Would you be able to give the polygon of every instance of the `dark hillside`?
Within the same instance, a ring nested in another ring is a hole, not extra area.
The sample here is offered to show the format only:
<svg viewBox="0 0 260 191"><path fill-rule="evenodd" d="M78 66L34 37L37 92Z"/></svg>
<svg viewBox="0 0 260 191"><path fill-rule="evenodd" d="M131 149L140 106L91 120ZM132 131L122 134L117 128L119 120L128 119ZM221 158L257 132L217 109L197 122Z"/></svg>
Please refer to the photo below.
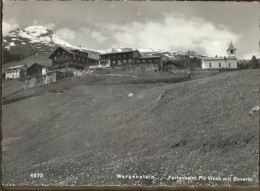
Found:
<svg viewBox="0 0 260 191"><path fill-rule="evenodd" d="M3 106L3 184L35 184L39 183L56 185L60 184L67 185L83 184L95 185L110 184L125 185L156 185L204 184L217 185L255 185L258 181L258 154L259 146L258 111L250 112L254 107L259 105L258 98L259 93L258 70L245 70L222 73L213 77L172 84L116 84L112 85L97 83L90 85L82 82L80 86L72 87L63 92L44 91L36 96L9 104ZM168 175L175 176L194 176L207 175L226 177L251 177L252 181L243 182L225 181L181 181L167 180ZM130 175L148 175L157 177L152 180L117 179L117 174ZM37 179L29 177L31 173L43 173L43 178ZM132 98L127 95L133 93Z"/></svg>

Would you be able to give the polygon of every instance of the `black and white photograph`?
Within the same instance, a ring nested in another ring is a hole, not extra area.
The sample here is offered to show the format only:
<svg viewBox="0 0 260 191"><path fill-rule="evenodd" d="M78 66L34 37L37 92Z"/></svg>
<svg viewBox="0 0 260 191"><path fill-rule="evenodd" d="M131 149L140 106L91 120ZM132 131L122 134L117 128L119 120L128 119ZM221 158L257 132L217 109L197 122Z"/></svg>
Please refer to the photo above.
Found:
<svg viewBox="0 0 260 191"><path fill-rule="evenodd" d="M2 12L2 122L2 183L4 187L21 186L165 186L173 187L186 186L259 186L259 124L260 6L260 2L223 2L135 1L12 1L4 0Z"/></svg>

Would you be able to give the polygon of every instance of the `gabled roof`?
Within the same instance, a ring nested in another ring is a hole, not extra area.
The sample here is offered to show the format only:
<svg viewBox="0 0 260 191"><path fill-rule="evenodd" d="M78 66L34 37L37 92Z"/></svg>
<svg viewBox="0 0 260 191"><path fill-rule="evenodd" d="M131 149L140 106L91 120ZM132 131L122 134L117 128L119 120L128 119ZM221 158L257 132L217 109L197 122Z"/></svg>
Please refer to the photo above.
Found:
<svg viewBox="0 0 260 191"><path fill-rule="evenodd" d="M68 52L69 53L74 55L75 53L69 49L64 47L58 47L58 48L53 51L53 52L49 57L49 58L53 58L55 54L55 53L58 49L62 49Z"/></svg>
<svg viewBox="0 0 260 191"><path fill-rule="evenodd" d="M236 50L232 43L233 42L231 42L228 49L226 50Z"/></svg>
<svg viewBox="0 0 260 191"><path fill-rule="evenodd" d="M17 69L25 66L23 65L17 65L19 66L15 66L7 68L6 70L13 69Z"/></svg>
<svg viewBox="0 0 260 191"><path fill-rule="evenodd" d="M204 61L209 60L237 60L237 58L235 57L202 57L203 62Z"/></svg>
<svg viewBox="0 0 260 191"><path fill-rule="evenodd" d="M145 59L156 58L160 58L162 56L143 56L135 58L136 59Z"/></svg>
<svg viewBox="0 0 260 191"><path fill-rule="evenodd" d="M77 52L87 53L88 54L88 58L96 60L100 59L99 58L99 52L94 51L90 50L78 49L73 48L75 49L71 49L64 47L59 47L55 49L49 57L50 58L54 58L52 57L56 54L55 53L58 49L62 49L73 55L76 55L76 51Z"/></svg>
<svg viewBox="0 0 260 191"><path fill-rule="evenodd" d="M100 54L101 56L104 55L108 55L121 54L134 52L138 52L141 56L141 53L137 50L132 50L130 51L116 52L106 53Z"/></svg>
<svg viewBox="0 0 260 191"><path fill-rule="evenodd" d="M50 68L50 66L46 66L41 64L36 63L32 64L29 68L31 68L33 66L38 66L40 68Z"/></svg>

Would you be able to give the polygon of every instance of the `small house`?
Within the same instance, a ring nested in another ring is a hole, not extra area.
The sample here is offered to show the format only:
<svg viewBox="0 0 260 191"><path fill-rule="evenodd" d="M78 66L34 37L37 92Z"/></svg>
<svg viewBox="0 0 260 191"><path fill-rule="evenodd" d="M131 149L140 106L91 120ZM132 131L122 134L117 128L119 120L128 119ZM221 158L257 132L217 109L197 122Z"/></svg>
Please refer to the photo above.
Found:
<svg viewBox="0 0 260 191"><path fill-rule="evenodd" d="M47 73L48 71L52 71L52 68L49 66L42 65L37 63L35 63L31 65L27 70L26 75L29 76L43 75Z"/></svg>
<svg viewBox="0 0 260 191"><path fill-rule="evenodd" d="M7 68L5 71L5 79L15 79L20 78L24 76L25 76L26 68L24 65L18 65L20 66L15 66Z"/></svg>

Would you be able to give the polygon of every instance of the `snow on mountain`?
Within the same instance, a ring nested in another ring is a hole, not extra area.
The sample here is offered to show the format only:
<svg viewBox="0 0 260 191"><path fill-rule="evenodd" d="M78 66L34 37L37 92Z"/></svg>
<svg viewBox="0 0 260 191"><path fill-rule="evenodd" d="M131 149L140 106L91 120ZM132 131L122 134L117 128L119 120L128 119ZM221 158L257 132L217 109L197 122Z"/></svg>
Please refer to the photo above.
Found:
<svg viewBox="0 0 260 191"><path fill-rule="evenodd" d="M23 29L16 29L12 31L9 32L4 38L4 42L9 44L6 44L5 48L10 48L10 43L13 43L18 42L17 45L22 45L30 43L33 45L36 44L50 45L49 46L57 45L69 47L74 48L72 45L59 38L58 36L54 35L52 31L48 29L44 26L30 26Z"/></svg>
<svg viewBox="0 0 260 191"><path fill-rule="evenodd" d="M61 46L66 47L72 49L77 49L85 51L90 51L94 54L97 54L97 59L99 54L118 52L122 52L134 50L133 48L125 47L115 47L110 49L100 50L90 50L89 48L77 47L73 46L65 41L61 39L45 26L30 26L23 29L19 29L19 28L9 32L6 36L3 37L3 47L9 51L13 54L17 55L21 55L26 58L27 57L33 55L43 54L47 55L51 54L56 47ZM197 54L193 51L183 52L176 52L159 49L151 48L144 49L140 48L141 49L136 49L144 56L162 56L164 60L170 59L169 60L178 58L183 56L196 57L200 57L202 56Z"/></svg>
<svg viewBox="0 0 260 191"><path fill-rule="evenodd" d="M118 52L122 52L134 50L132 48L124 47L115 47L115 48L100 50L95 50L98 52L102 54L109 53Z"/></svg>

